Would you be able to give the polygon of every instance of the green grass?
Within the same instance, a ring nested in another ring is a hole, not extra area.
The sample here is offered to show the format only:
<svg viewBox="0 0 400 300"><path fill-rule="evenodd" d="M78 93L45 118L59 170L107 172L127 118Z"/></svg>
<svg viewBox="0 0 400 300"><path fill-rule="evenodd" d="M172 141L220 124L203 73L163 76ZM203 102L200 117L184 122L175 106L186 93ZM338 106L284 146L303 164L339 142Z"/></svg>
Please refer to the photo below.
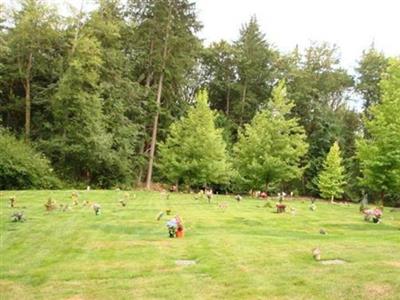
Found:
<svg viewBox="0 0 400 300"><path fill-rule="evenodd" d="M195 200L192 195L172 194L168 201L160 193L135 191L136 198L129 200L127 208L121 207L118 203L125 193L121 191L80 191L80 200L94 201L102 205L102 214L96 217L91 208L77 207L67 212L58 211L46 212L43 206L50 194L59 203L71 203L71 191L22 191L2 193L0 207L0 299L244 299L400 299L400 213L385 209L382 224L366 223L358 212L358 205L342 206L319 202L314 213L308 209L309 202L285 201L296 209L297 213L276 214L272 208L263 208L261 200L245 199L239 205L232 197L216 196L211 205L204 200ZM165 225L168 217L156 222L157 214L168 207L183 218L186 230L184 239L169 239ZM321 250L323 259L344 259L347 265L323 265L313 260L311 250L318 246ZM24 210L27 219L25 223L11 223L10 216L14 210ZM175 264L177 259L192 259L197 261L196 265L183 267ZM8 197L16 194L18 209L8 208ZM218 207L220 202L227 202L230 206L225 210ZM319 228L324 228L329 234L321 236Z"/></svg>

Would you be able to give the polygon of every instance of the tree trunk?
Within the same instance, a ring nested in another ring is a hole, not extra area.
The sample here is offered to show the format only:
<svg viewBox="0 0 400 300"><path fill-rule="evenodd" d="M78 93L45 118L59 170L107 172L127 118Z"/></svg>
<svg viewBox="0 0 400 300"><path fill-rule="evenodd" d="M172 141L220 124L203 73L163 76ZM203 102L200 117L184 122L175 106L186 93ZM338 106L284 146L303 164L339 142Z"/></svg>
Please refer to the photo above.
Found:
<svg viewBox="0 0 400 300"><path fill-rule="evenodd" d="M144 166L142 165L140 165L139 168L137 180L137 185L140 185L142 183L143 169ZM145 145L146 143L144 139L142 143L143 144L141 144L139 152L139 156L143 156L144 154Z"/></svg>
<svg viewBox="0 0 400 300"><path fill-rule="evenodd" d="M384 207L384 202L385 192L383 191L381 191L381 200L382 210Z"/></svg>
<svg viewBox="0 0 400 300"><path fill-rule="evenodd" d="M226 99L226 115L229 116L230 108L230 95L231 89L229 84L228 87Z"/></svg>
<svg viewBox="0 0 400 300"><path fill-rule="evenodd" d="M239 126L241 127L243 123L243 116L245 103L246 99L247 87L247 80L245 80L245 81L242 94L241 105L241 110Z"/></svg>
<svg viewBox="0 0 400 300"><path fill-rule="evenodd" d="M33 54L31 52L29 55L28 62L24 84L25 94L25 141L28 142L30 138L31 122L31 82L30 84L31 79L32 59Z"/></svg>
<svg viewBox="0 0 400 300"><path fill-rule="evenodd" d="M334 196L331 196L331 204L335 203L334 202Z"/></svg>
<svg viewBox="0 0 400 300"><path fill-rule="evenodd" d="M155 149L157 137L158 124L159 118L159 111L161 104L161 97L163 84L164 74L163 72L160 76L158 86L156 103L157 107L157 111L153 122L152 137L150 147L150 152L148 165L148 169L146 181L146 189L150 189L152 181L152 175L154 160Z"/></svg>
<svg viewBox="0 0 400 300"><path fill-rule="evenodd" d="M76 24L76 29L74 34L74 38L71 51L71 57L72 57L76 49L79 36L80 30L83 24L82 20L83 18L83 10L84 0L82 0L81 3L79 14L77 17Z"/></svg>
<svg viewBox="0 0 400 300"><path fill-rule="evenodd" d="M151 81L153 76L153 74L149 69L146 77L145 86L146 89L145 94L145 98L147 98L150 90ZM146 133L144 133L143 137L143 141L140 147L139 154L140 156L144 155L146 144ZM142 182L143 170L144 166L140 165L139 168L137 183L139 186ZM150 48L150 55L153 51L153 41L151 41ZM151 65L151 60L149 57L149 65ZM146 127L145 125L144 132L146 132Z"/></svg>
<svg viewBox="0 0 400 300"><path fill-rule="evenodd" d="M166 62L168 50L168 43L170 26L172 9L172 5L170 5L169 8L168 18L168 22L166 28L166 32L163 52L162 61L161 73L159 79L157 92L156 103L157 111L153 123L152 135L150 147L150 152L148 165L148 169L146 181L146 189L150 189L152 181L152 177L154 160L155 149L157 140L157 134L158 128L159 116L161 105L161 100L163 84Z"/></svg>

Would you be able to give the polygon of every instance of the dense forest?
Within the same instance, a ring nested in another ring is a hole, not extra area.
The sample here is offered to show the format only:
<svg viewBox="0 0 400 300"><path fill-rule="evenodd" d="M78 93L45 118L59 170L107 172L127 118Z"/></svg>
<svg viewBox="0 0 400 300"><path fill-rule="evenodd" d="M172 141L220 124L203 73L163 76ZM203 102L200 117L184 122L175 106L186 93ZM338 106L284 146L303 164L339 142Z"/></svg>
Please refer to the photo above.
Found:
<svg viewBox="0 0 400 300"><path fill-rule="evenodd" d="M355 71L341 67L339 48L324 42L313 42L305 49L295 48L289 53L278 50L261 31L255 16L244 23L235 41L220 41L207 45L197 36L201 27L194 3L187 0L98 0L96 8L89 13L74 11L66 17L46 2L39 0L21 0L16 7L0 6L0 189L77 187L89 185L102 188L144 186L150 189L154 182L176 184L183 188L197 188L208 186L221 191L245 191L256 189L275 193L283 190L297 194L351 199L357 201L364 192L377 199L394 202L400 195L400 59L386 57L372 45L361 54ZM361 101L357 110L349 102L355 98Z"/></svg>

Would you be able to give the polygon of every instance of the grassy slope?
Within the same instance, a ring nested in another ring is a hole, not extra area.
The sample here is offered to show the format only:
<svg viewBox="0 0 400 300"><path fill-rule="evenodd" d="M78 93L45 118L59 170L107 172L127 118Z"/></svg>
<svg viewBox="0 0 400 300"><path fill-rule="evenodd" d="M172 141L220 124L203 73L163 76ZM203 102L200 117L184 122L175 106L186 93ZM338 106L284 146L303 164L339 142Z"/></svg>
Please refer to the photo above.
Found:
<svg viewBox="0 0 400 300"><path fill-rule="evenodd" d="M219 196L210 205L189 195L172 194L168 201L158 193L134 192L136 199L130 201L126 208L119 207L117 200L123 197L123 192L111 191L99 191L81 192L80 200L96 201L102 205L102 214L96 217L90 208L75 208L69 212L45 212L43 205L50 194L60 203L70 203L71 191L23 191L19 192L2 192L0 211L0 299L181 299L390 299L400 299L400 213L385 211L382 224L365 223L356 206L334 206L320 202L316 212L308 211L308 204L299 201L289 204L297 209L297 214L275 214L271 208L261 208L262 201L246 199L238 205L232 198ZM186 226L185 239L168 239L165 225L166 217L157 223L155 219L159 211L168 207L182 217ZM24 223L11 223L9 217L13 210L7 206L7 198L14 193L17 197L17 206L23 206L28 220ZM344 265L324 266L312 260L311 249L317 246L321 248L323 259L340 258L350 262ZM176 259L196 259L198 265L185 267L175 265ZM230 203L226 211L220 209L216 203L221 201ZM319 228L324 228L329 235L319 235Z"/></svg>

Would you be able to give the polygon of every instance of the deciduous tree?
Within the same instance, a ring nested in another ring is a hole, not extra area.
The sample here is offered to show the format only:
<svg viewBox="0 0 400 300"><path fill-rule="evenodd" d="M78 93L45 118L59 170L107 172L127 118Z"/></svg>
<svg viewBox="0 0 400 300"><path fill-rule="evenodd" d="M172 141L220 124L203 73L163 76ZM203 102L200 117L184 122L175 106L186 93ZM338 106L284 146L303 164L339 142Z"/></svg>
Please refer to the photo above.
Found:
<svg viewBox="0 0 400 300"><path fill-rule="evenodd" d="M199 187L220 184L227 184L230 178L231 172L226 150L226 146L222 136L222 130L215 127L215 122L216 114L208 107L208 99L206 90L198 93L196 106L189 109L187 116L175 122L171 125L169 134L165 142L160 144L160 158L159 167L164 177L171 183L183 183L190 186Z"/></svg>
<svg viewBox="0 0 400 300"><path fill-rule="evenodd" d="M380 84L380 88L382 93L382 98L380 103L375 104L370 107L369 112L372 118L370 119L365 118L365 125L371 138L360 140L358 144L358 157L360 161L362 176L361 182L366 187L375 192L380 192L382 202L386 194L396 195L400 195L400 93L400 59L391 59L387 70Z"/></svg>
<svg viewBox="0 0 400 300"><path fill-rule="evenodd" d="M239 183L248 188L266 189L267 190L273 185L284 183L301 176L303 170L300 166L301 159L307 151L308 147L306 140L306 136L303 127L299 125L297 119L289 116L294 106L293 102L287 98L285 85L282 80L274 89L272 93L272 98L267 108L257 113L250 124L245 125L244 131L239 134L239 141L234 147L234 165L238 174Z"/></svg>

